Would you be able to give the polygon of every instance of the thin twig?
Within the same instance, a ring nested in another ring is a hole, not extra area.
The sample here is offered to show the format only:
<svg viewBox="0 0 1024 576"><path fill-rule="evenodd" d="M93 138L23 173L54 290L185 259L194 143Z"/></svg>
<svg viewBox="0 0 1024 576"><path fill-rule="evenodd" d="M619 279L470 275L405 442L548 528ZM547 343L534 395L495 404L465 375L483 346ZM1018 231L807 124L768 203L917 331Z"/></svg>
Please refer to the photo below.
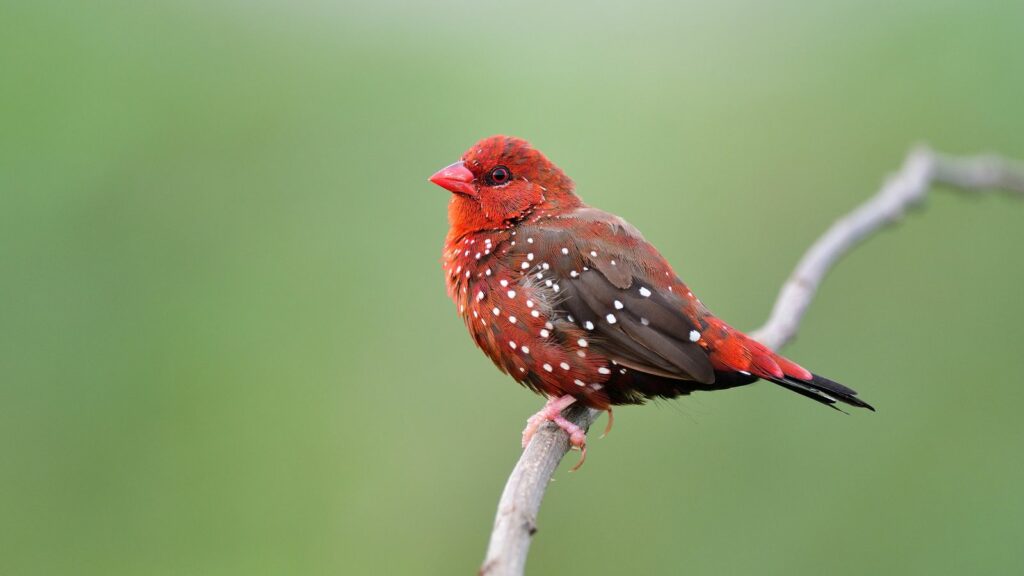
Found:
<svg viewBox="0 0 1024 576"><path fill-rule="evenodd" d="M878 193L848 214L838 220L806 252L781 290L766 324L750 335L773 349L780 349L795 337L800 324L822 281L831 268L852 249L881 228L898 222L910 208L922 202L931 186L941 184L969 191L1000 189L1024 194L1024 168L994 156L955 158L942 155L923 147L911 151L899 172L889 177Z"/></svg>
<svg viewBox="0 0 1024 576"><path fill-rule="evenodd" d="M826 274L842 257L876 231L901 219L910 208L922 202L932 185L946 185L965 191L1001 190L1024 194L1024 166L996 156L953 157L940 154L920 146L908 154L900 170L888 178L877 193L855 209L835 222L806 252L781 290L767 322L750 335L776 351L793 339L808 308ZM508 480L499 502L495 523L481 575L492 576L519 576L523 574L543 495L559 463L569 449L568 436L550 421L541 427L523 453ZM601 413L595 410L574 406L564 411L565 418L587 429Z"/></svg>

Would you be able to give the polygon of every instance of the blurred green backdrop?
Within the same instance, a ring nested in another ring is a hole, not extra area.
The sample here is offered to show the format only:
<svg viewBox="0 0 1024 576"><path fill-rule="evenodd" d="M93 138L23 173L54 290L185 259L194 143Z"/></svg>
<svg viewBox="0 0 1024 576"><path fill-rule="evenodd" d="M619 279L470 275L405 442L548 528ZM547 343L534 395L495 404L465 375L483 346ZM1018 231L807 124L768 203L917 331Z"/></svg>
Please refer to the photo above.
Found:
<svg viewBox="0 0 1024 576"><path fill-rule="evenodd" d="M528 137L574 177L585 200L630 219L664 252L707 304L741 328L758 326L801 251L836 217L870 195L916 141L956 154L989 150L1024 159L1024 5L1019 1L676 2L600 3L364 2L59 2L6 0L0 11L0 574L469 574L480 563L502 483L519 453L519 430L541 400L516 386L475 350L444 291L439 261L448 195L425 180L480 137L501 132ZM580 474L560 472L548 495L530 564L534 574L1007 574L1024 572L1024 428L1021 424L1024 204L1015 198L936 192L925 209L867 243L831 274L789 355L856 388L880 410L844 417L767 384L619 411L615 433L593 445Z"/></svg>

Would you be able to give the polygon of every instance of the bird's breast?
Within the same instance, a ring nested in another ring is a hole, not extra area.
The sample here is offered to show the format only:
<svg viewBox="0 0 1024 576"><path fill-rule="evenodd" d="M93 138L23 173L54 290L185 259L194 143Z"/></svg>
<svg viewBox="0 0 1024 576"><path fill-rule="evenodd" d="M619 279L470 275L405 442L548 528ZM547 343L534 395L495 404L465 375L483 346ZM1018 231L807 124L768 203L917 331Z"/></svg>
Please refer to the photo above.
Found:
<svg viewBox="0 0 1024 576"><path fill-rule="evenodd" d="M443 259L448 291L475 342L499 368L530 388L549 395L603 396L602 388L612 369L611 362L592 348L587 331L559 312L557 305L563 279L556 276L549 252L537 245L535 238L517 237L515 230L467 236L446 245ZM595 398L595 404L605 404L601 399Z"/></svg>

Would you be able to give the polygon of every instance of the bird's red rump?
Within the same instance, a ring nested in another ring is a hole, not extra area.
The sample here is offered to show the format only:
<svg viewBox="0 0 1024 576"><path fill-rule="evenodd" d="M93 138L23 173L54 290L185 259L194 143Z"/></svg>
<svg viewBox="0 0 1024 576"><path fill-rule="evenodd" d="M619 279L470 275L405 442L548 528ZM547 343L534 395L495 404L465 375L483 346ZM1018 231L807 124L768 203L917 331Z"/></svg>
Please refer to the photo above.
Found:
<svg viewBox="0 0 1024 576"><path fill-rule="evenodd" d="M812 381L813 374L801 366L783 357L776 355L775 359L778 364L786 375L801 380Z"/></svg>

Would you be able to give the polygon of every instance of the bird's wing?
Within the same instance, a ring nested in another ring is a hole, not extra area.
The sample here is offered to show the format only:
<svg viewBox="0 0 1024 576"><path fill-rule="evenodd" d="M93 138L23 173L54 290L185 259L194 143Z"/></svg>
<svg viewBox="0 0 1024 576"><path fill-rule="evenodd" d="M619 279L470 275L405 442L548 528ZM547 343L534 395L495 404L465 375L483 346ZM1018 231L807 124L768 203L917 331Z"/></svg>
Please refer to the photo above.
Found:
<svg viewBox="0 0 1024 576"><path fill-rule="evenodd" d="M590 334L589 346L622 365L639 371L666 377L709 384L715 381L714 369L704 349L694 341L699 337L698 317L692 303L667 288L679 281L660 255L633 227L620 218L591 208L583 208L564 216L542 219L520 228L513 251L526 254L536 266L527 280L541 291L548 289L548 303L556 317L554 323L568 322Z"/></svg>

